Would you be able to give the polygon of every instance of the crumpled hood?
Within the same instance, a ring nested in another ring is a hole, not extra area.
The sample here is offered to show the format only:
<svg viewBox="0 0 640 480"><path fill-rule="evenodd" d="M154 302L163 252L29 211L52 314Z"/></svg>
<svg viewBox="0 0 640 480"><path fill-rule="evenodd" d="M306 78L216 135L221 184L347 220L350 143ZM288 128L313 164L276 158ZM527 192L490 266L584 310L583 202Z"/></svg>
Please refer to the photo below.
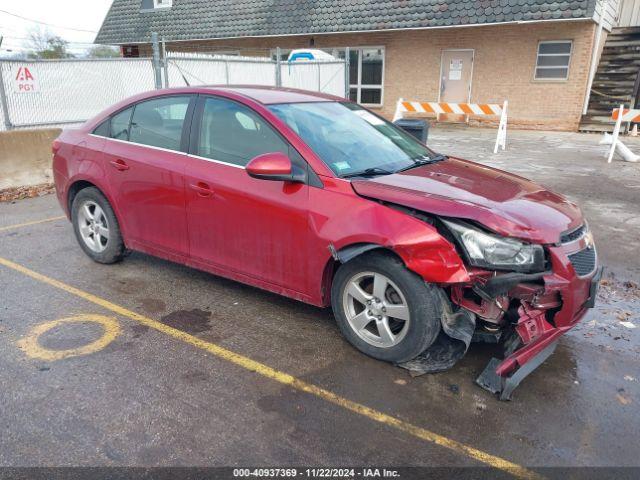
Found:
<svg viewBox="0 0 640 480"><path fill-rule="evenodd" d="M579 226L584 222L580 209L565 198L519 176L464 160L450 158L447 160L398 173L365 180L354 180L351 185L359 195L408 207L435 215L473 220L501 235L514 237L536 243L558 243L561 233Z"/></svg>

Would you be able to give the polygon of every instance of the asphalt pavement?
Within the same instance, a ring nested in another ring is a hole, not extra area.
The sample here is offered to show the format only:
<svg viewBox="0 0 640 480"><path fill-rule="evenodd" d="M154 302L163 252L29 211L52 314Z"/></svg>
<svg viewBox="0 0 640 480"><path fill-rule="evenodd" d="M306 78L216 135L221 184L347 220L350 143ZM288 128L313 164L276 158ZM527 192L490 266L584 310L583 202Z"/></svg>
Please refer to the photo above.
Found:
<svg viewBox="0 0 640 480"><path fill-rule="evenodd" d="M545 182L583 204L598 242L600 258L609 268L597 308L561 341L556 353L518 388L512 402L502 402L473 383L495 351L488 345L473 345L465 358L449 372L412 378L405 371L360 354L341 338L331 312L135 252L121 263L109 266L94 263L82 253L53 195L0 205L0 466L440 466L449 467L489 465L524 477L540 466L639 466L638 447L640 384L640 327L640 308L640 290L636 282L640 269L636 246L639 229L640 166L617 164L606 171L598 151L589 149L589 136L560 138L536 132L515 132L510 139L510 150L492 155L491 130L434 129L431 144L448 154L453 150Z"/></svg>

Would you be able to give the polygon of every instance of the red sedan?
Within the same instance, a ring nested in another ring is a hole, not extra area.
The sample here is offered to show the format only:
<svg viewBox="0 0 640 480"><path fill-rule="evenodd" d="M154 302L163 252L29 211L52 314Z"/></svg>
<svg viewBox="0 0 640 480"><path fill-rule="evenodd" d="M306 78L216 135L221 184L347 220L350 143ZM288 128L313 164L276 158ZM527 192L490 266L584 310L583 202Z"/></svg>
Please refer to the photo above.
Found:
<svg viewBox="0 0 640 480"><path fill-rule="evenodd" d="M439 155L374 113L344 99L300 91L254 87L199 87L156 91L140 95L113 106L77 130L65 130L54 143L54 173L58 199L71 220L81 249L98 263L121 261L127 250L136 250L188 265L322 307L331 305L345 338L365 354L422 372L446 369L465 353L471 339L502 342L506 358L490 365L480 383L506 397L519 380L551 353L558 337L574 325L593 305L599 270L590 231L578 207L562 197L520 177L463 160Z"/></svg>

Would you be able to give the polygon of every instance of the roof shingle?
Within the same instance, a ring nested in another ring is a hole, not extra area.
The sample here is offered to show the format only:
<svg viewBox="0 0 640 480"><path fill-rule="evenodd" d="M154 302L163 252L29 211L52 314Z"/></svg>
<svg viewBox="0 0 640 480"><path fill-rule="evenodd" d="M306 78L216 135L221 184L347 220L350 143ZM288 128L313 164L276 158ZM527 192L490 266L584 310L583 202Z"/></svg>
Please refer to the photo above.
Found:
<svg viewBox="0 0 640 480"><path fill-rule="evenodd" d="M173 7L152 12L140 12L141 0L115 0L97 36L96 43L115 44L149 42L153 30L169 41L301 34L313 34L412 28L438 27L524 21L593 18L595 0L374 0L173 0Z"/></svg>

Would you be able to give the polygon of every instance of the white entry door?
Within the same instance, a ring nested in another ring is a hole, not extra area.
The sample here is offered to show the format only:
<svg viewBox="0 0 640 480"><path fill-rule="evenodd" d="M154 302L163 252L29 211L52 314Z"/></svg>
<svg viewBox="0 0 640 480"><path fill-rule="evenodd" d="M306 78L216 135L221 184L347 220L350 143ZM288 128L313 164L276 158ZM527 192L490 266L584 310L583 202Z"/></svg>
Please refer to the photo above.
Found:
<svg viewBox="0 0 640 480"><path fill-rule="evenodd" d="M442 54L440 93L439 103L468 103L470 99L473 67L474 50L444 50ZM439 121L460 122L464 122L468 120L468 116L455 114L440 114L438 119Z"/></svg>

